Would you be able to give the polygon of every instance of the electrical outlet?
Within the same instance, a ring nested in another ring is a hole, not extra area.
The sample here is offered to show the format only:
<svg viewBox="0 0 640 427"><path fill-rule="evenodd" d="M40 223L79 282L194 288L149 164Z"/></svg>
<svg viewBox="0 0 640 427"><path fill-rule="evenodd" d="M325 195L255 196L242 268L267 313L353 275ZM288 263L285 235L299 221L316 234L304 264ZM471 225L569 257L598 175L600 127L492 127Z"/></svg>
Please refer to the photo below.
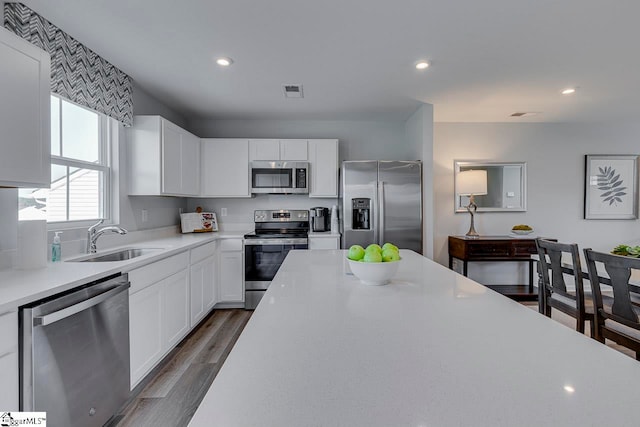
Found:
<svg viewBox="0 0 640 427"><path fill-rule="evenodd" d="M221 208L221 216L223 217L227 216L227 208Z"/></svg>
<svg viewBox="0 0 640 427"><path fill-rule="evenodd" d="M142 209L141 214L141 220L143 223L148 221L148 210L146 209Z"/></svg>

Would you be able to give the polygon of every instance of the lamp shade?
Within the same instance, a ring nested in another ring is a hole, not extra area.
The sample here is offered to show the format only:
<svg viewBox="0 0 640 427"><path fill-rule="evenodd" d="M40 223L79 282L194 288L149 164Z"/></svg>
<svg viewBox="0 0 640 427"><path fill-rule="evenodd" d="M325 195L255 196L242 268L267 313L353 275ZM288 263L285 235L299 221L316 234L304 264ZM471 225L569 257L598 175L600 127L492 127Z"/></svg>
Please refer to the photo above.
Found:
<svg viewBox="0 0 640 427"><path fill-rule="evenodd" d="M459 195L487 195L487 170L466 170L458 173L456 180L456 190Z"/></svg>

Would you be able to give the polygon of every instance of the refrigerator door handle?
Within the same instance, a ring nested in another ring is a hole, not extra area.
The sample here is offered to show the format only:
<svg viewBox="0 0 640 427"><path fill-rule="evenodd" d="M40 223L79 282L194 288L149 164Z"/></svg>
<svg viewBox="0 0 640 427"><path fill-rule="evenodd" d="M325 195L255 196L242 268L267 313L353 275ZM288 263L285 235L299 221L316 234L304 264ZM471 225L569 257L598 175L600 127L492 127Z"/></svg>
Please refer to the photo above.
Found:
<svg viewBox="0 0 640 427"><path fill-rule="evenodd" d="M385 237L384 238L385 222L385 204L384 185L384 181L378 181L377 185L378 189L378 210L379 214L378 229L378 244L383 246Z"/></svg>
<svg viewBox="0 0 640 427"><path fill-rule="evenodd" d="M374 239L373 243L379 242L379 208L380 206L378 181L373 182L373 203L371 207L372 211L370 215L373 223L373 231L374 229L373 238Z"/></svg>

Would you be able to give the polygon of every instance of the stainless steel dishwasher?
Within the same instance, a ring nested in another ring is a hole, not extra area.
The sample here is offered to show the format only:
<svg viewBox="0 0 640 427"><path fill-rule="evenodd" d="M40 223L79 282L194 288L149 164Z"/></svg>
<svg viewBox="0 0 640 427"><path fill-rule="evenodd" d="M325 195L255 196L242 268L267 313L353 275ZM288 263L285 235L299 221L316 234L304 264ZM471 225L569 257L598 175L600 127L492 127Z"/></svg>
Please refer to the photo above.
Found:
<svg viewBox="0 0 640 427"><path fill-rule="evenodd" d="M20 410L25 411L46 411L49 426L78 426L87 427L104 425L128 398L129 394L130 361L129 357L129 300L127 290L130 286L127 275L123 274L96 281L61 295L36 302L20 309Z"/></svg>

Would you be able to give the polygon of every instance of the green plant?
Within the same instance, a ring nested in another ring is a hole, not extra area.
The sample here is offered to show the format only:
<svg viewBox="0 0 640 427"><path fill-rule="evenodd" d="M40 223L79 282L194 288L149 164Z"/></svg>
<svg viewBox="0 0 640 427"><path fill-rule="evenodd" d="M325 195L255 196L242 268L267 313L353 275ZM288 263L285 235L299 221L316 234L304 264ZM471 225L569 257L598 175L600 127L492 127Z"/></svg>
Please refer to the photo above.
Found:
<svg viewBox="0 0 640 427"><path fill-rule="evenodd" d="M639 246L617 245L611 252L612 254L624 256L635 257L637 258L640 257L640 246Z"/></svg>

